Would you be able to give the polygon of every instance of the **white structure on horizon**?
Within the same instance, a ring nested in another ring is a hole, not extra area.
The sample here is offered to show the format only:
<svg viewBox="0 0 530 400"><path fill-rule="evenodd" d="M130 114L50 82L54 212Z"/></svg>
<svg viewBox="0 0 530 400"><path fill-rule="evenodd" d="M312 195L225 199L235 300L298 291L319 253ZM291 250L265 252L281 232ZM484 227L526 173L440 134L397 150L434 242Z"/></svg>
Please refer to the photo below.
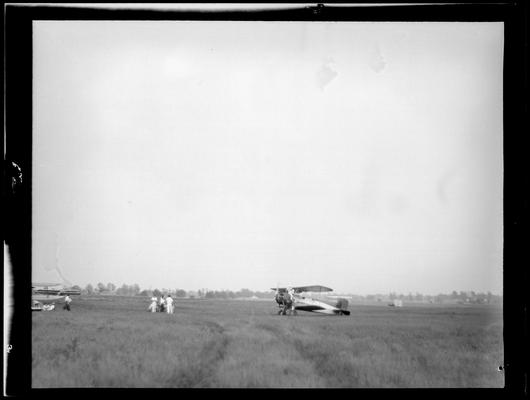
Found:
<svg viewBox="0 0 530 400"><path fill-rule="evenodd" d="M398 307L402 307L403 305L403 304L402 300L398 299L394 299L389 305L391 306Z"/></svg>

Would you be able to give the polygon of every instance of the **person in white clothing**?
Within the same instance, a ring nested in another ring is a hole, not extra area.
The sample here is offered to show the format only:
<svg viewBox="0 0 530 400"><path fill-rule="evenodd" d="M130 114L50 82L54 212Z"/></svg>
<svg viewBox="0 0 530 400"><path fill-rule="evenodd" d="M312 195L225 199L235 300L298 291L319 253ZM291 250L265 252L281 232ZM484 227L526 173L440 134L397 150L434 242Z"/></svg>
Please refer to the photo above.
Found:
<svg viewBox="0 0 530 400"><path fill-rule="evenodd" d="M156 312L157 306L157 299L156 297L152 297L151 299L151 303L149 307L149 311L153 312L152 313Z"/></svg>
<svg viewBox="0 0 530 400"><path fill-rule="evenodd" d="M171 296L172 295L168 295L167 300L166 298L166 303L167 313L169 314L173 314L173 300Z"/></svg>
<svg viewBox="0 0 530 400"><path fill-rule="evenodd" d="M63 309L67 309L65 310L70 311L70 304L72 301L69 295L66 295L65 300L64 298L65 303L63 307Z"/></svg>
<svg viewBox="0 0 530 400"><path fill-rule="evenodd" d="M295 298L294 295L294 290L293 288L289 286L287 289L289 298L291 303L291 311L294 311Z"/></svg>

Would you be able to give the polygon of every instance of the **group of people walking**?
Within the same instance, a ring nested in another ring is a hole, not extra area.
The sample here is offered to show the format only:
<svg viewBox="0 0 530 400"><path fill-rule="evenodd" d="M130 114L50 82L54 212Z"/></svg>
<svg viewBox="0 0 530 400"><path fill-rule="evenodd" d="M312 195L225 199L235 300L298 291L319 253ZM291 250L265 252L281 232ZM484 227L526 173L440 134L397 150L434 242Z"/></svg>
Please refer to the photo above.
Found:
<svg viewBox="0 0 530 400"><path fill-rule="evenodd" d="M171 296L172 295L163 295L165 296L157 297L152 297L151 299L151 303L149 307L149 311L153 312L166 312L169 314L173 314L173 300Z"/></svg>

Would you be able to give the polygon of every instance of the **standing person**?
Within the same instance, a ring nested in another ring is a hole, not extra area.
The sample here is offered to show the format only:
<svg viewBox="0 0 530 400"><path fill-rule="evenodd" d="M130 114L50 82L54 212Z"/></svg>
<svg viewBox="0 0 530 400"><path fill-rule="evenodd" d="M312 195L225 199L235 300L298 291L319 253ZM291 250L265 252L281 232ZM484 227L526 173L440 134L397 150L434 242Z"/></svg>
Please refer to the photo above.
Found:
<svg viewBox="0 0 530 400"><path fill-rule="evenodd" d="M166 298L167 309L167 313L169 314L173 314L173 300L171 296L172 295L168 295L167 300Z"/></svg>
<svg viewBox="0 0 530 400"><path fill-rule="evenodd" d="M157 311L157 299L156 297L152 297L151 299L151 303L148 309L153 313Z"/></svg>
<svg viewBox="0 0 530 400"><path fill-rule="evenodd" d="M294 289L292 287L288 287L288 293L289 299L291 303L291 312L294 311L295 304Z"/></svg>
<svg viewBox="0 0 530 400"><path fill-rule="evenodd" d="M160 312L164 312L165 310L165 295L160 298Z"/></svg>
<svg viewBox="0 0 530 400"><path fill-rule="evenodd" d="M67 311L71 311L70 308L70 304L72 300L71 299L69 295L66 295L65 299L65 303L63 307L63 309L66 309Z"/></svg>

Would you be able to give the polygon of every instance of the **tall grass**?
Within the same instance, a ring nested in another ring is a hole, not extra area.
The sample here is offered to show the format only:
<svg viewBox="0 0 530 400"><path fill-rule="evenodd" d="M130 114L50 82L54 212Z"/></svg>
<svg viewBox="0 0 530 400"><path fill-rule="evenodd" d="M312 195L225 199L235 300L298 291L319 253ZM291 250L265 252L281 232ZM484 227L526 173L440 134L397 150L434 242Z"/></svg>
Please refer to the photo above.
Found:
<svg viewBox="0 0 530 400"><path fill-rule="evenodd" d="M488 306L416 307L397 309L380 306L351 306L352 316L341 317L302 313L297 316L277 316L273 302L188 300L177 300L174 315L147 312L148 300L141 298L109 298L102 300L81 298L72 304L71 313L60 309L50 312L33 313L33 387L304 387L503 387L504 377L496 368L503 363L502 326L502 309Z"/></svg>

